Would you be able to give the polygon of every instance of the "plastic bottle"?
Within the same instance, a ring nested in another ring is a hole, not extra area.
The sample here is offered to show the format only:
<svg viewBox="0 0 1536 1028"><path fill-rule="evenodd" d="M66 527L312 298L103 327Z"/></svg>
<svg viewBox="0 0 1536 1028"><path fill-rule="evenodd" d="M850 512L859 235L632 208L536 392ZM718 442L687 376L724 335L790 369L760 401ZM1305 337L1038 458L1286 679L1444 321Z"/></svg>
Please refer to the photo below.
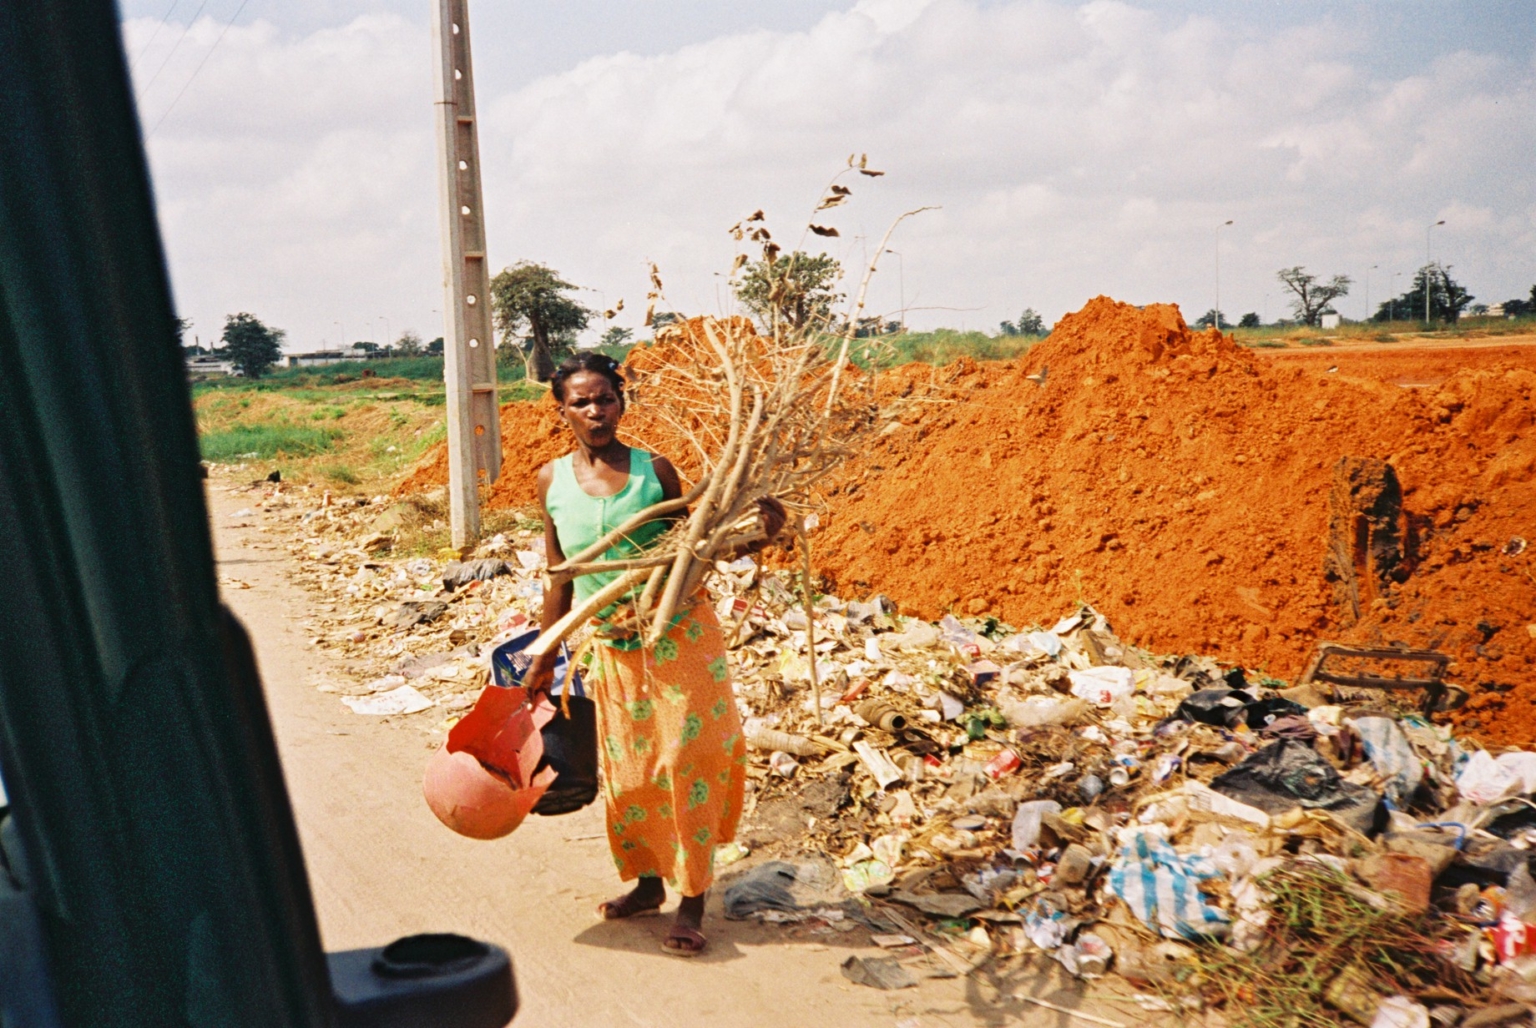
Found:
<svg viewBox="0 0 1536 1028"><path fill-rule="evenodd" d="M1023 852L1035 846L1039 841L1044 815L1048 813L1061 813L1061 805L1054 800L1037 800L1020 804L1016 811L1012 827L1012 838L1014 851Z"/></svg>
<svg viewBox="0 0 1536 1028"><path fill-rule="evenodd" d="M800 736L756 725L745 732L746 742L755 749L767 751L782 751L800 756L812 757L822 755L822 748L810 740Z"/></svg>

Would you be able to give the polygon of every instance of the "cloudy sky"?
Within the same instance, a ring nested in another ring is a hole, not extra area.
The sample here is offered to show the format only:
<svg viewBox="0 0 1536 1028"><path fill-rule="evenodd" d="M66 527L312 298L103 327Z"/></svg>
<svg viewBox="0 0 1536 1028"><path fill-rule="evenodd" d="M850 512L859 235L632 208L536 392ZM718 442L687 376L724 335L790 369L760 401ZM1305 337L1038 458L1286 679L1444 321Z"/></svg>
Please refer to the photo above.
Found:
<svg viewBox="0 0 1536 1028"><path fill-rule="evenodd" d="M797 241L822 190L852 152L866 153L883 178L852 177L853 203L819 217L841 236L813 242L858 267L897 214L924 205L939 207L901 225L871 289L872 306L919 327L989 328L1031 305L1051 322L1101 292L1133 303L1178 302L1191 320L1214 305L1218 286L1226 315L1286 313L1275 270L1294 265L1356 279L1340 310L1357 317L1388 293L1425 261L1426 226L1435 221L1431 249L1481 301L1523 296L1536 280L1536 28L1523 1L1400 0L1389 3L959 0L563 0L559 4L500 1L471 7L491 266L528 258L557 267L595 308L627 300L619 325L639 326L649 260L659 264L671 306L685 313L727 310L733 222L762 207L778 239ZM415 331L440 335L441 290L428 0L121 0L125 45L133 70L178 303L205 341L232 311L250 311L288 332L290 350Z"/></svg>

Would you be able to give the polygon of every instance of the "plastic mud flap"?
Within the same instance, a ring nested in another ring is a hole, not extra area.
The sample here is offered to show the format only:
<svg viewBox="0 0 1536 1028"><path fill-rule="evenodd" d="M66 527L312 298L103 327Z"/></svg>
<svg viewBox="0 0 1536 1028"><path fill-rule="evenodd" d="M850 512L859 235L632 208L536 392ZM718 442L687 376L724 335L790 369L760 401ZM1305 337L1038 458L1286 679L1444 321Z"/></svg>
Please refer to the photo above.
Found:
<svg viewBox="0 0 1536 1028"><path fill-rule="evenodd" d="M402 938L384 947L327 954L339 1028L498 1028L510 1022L518 1005L509 956L504 949L454 934L426 934Z"/></svg>

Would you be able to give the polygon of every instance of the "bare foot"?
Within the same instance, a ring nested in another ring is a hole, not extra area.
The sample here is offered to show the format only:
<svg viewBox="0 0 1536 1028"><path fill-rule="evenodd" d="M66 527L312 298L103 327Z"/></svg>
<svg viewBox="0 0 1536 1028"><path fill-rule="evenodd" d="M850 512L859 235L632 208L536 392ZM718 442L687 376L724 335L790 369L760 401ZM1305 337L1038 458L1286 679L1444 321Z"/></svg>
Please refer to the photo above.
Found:
<svg viewBox="0 0 1536 1028"><path fill-rule="evenodd" d="M636 887L628 893L616 899L603 902L597 908L598 916L604 920L615 920L657 913L665 897L664 887L660 879L647 877L640 879Z"/></svg>

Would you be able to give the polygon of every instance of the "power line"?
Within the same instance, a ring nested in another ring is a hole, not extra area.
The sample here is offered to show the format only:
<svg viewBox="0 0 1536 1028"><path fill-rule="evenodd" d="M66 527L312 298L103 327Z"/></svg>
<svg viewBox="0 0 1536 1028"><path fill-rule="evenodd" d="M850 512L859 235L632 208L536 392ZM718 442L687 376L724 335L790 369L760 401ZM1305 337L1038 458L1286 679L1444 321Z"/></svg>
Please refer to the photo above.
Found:
<svg viewBox="0 0 1536 1028"><path fill-rule="evenodd" d="M180 0L173 0L170 7L147 41L136 56L131 64L130 71L134 70L158 36L159 32L163 29L169 18L179 4Z"/></svg>
<svg viewBox="0 0 1536 1028"><path fill-rule="evenodd" d="M177 50L186 37L197 18L206 6L208 0L204 0L189 22L184 28L182 32L162 63L150 79L139 92L138 97L141 103L151 87L168 65Z"/></svg>
<svg viewBox="0 0 1536 1028"><path fill-rule="evenodd" d="M224 27L220 34L170 105L157 121L155 125L145 136L146 142L166 119L201 71L232 25L250 0L241 0L239 7Z"/></svg>

